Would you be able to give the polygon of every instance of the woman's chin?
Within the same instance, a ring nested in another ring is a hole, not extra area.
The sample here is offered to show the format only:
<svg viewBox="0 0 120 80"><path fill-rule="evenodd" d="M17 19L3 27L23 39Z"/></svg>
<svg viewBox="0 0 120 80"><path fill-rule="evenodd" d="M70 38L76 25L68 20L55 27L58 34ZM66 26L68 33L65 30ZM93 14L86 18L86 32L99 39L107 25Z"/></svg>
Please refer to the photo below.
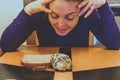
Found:
<svg viewBox="0 0 120 80"><path fill-rule="evenodd" d="M57 35L61 36L65 36L69 33L62 32L64 33L55 32L57 33Z"/></svg>

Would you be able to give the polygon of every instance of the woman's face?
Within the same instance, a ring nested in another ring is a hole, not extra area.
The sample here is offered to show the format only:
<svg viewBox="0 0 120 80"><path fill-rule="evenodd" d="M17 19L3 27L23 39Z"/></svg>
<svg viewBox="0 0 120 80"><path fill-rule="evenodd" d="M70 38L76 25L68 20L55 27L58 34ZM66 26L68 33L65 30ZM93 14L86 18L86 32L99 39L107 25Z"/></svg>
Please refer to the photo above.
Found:
<svg viewBox="0 0 120 80"><path fill-rule="evenodd" d="M48 14L48 17L50 22L56 33L60 36L64 36L68 34L72 29L73 31L73 28L77 25L79 18L78 14L79 10L79 8L77 8L78 2L67 1L63 0L55 0L49 4L49 8L53 11L52 12Z"/></svg>

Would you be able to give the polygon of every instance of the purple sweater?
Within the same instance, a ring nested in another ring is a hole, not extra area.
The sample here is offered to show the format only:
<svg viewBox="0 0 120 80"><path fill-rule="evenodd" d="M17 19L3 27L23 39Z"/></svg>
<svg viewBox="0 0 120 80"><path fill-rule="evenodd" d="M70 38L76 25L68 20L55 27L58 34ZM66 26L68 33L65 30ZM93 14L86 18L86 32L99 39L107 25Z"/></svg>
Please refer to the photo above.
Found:
<svg viewBox="0 0 120 80"><path fill-rule="evenodd" d="M89 46L88 39L89 41L89 31L91 31L104 46L110 49L119 49L120 47L120 31L117 24L116 23L113 12L111 10L107 3L101 7L97 10L96 10L87 18L83 18L85 17L81 16L77 25L69 34L63 37L57 35L49 22L48 18L46 13L42 12L36 14L31 16L27 15L24 11L23 9L20 13L14 20L6 29L3 33L0 41L0 45L3 52L10 51L14 51L29 37L34 30L36 30L40 45L41 46Z"/></svg>

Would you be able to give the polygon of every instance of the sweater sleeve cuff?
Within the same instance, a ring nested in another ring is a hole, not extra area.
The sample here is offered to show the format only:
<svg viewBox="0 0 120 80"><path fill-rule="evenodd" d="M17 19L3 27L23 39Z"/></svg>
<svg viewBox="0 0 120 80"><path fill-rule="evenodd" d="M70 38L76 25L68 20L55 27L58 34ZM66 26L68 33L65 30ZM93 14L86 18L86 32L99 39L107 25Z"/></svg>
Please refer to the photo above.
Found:
<svg viewBox="0 0 120 80"><path fill-rule="evenodd" d="M109 6L110 5L106 2L104 5L99 8L98 7L99 14L100 12L101 17L106 18L109 16L114 15L113 11L111 9Z"/></svg>

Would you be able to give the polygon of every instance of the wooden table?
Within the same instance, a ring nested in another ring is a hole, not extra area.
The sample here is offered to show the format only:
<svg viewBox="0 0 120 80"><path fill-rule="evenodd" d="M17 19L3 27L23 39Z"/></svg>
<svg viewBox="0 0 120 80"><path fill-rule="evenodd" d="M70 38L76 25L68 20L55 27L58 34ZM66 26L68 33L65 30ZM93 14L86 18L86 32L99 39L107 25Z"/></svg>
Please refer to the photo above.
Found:
<svg viewBox="0 0 120 80"><path fill-rule="evenodd" d="M120 66L120 50L108 50L101 46L94 46L90 47L85 47L81 48L79 47L75 47L71 48L72 66L72 71L61 72L55 71L54 74L53 79L49 79L52 80L97 80L99 79L98 75L99 76L101 74L93 74L98 77L91 77L92 76L94 76L92 75L90 76L90 74L89 75L90 78L86 78L83 76L82 78L78 76L81 75L84 73L87 73L84 75L88 75L88 74L87 70L88 71L92 71L92 69L94 73L94 70L109 69L110 67L110 69L115 67L115 68ZM21 63L21 59L23 58L24 54L51 54L56 53L60 50L59 49L58 47L45 47L29 46L22 46L17 50L19 51L13 52L8 52L3 55L0 59L0 60L2 64L6 64L18 66L22 66ZM110 80L114 80L116 79L114 77L113 79L109 79ZM106 78L104 79L100 79L103 80L109 80L107 79ZM117 79L115 80L120 80L120 76L119 79ZM75 73L79 73L79 75L77 74ZM88 73L92 73L93 72L90 72ZM73 77L76 76L78 77ZM84 72L85 71L87 72Z"/></svg>

